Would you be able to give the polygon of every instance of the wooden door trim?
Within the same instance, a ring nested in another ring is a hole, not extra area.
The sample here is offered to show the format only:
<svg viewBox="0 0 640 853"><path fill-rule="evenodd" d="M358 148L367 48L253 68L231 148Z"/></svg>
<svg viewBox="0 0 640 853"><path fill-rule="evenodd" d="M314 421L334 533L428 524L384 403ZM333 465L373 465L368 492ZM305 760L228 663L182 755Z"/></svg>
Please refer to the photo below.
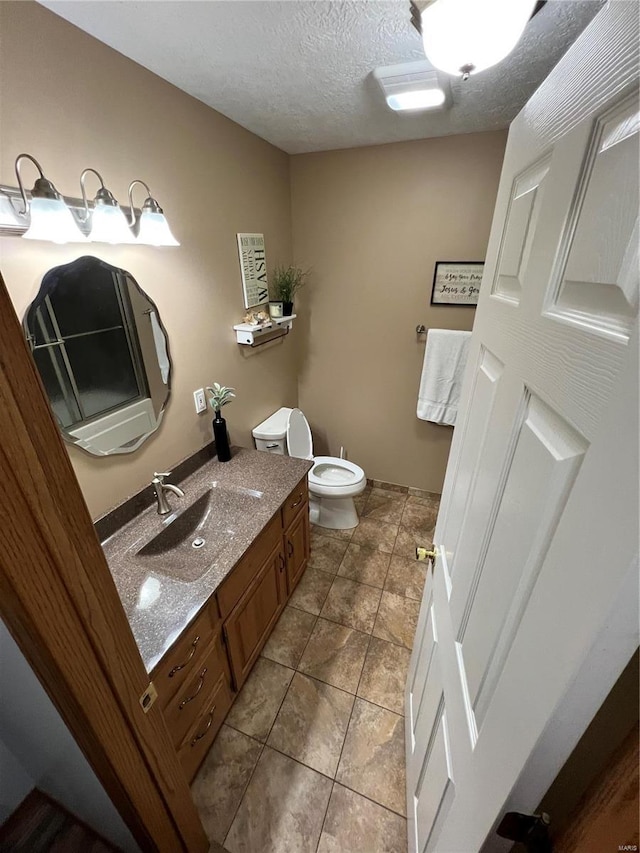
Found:
<svg viewBox="0 0 640 853"><path fill-rule="evenodd" d="M149 681L85 502L3 281L0 274L0 474L3 492L0 516L0 615L142 849L207 851L208 844L158 703L144 715L138 701Z"/></svg>

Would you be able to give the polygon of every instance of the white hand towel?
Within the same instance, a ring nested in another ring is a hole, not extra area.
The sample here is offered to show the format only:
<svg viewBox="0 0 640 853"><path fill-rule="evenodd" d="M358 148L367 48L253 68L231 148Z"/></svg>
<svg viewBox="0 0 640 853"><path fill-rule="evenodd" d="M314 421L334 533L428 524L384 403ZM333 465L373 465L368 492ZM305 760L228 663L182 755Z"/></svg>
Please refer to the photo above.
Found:
<svg viewBox="0 0 640 853"><path fill-rule="evenodd" d="M455 425L458 408L462 380L466 363L471 332L440 329L433 329L428 332L417 406L417 415L419 419L432 421L439 424Z"/></svg>
<svg viewBox="0 0 640 853"><path fill-rule="evenodd" d="M161 328L157 317L155 311L151 311L149 316L151 323L153 336L158 359L158 363L161 373L162 380L165 385L168 383L169 371L170 365L166 345L166 341L165 336Z"/></svg>

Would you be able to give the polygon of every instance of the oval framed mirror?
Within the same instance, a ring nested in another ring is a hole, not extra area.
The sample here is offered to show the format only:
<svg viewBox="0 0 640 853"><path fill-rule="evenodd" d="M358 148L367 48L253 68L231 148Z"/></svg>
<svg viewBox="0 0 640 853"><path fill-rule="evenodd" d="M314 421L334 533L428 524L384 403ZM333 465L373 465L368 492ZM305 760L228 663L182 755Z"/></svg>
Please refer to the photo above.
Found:
<svg viewBox="0 0 640 853"><path fill-rule="evenodd" d="M39 292L27 311L23 323L27 339L62 435L66 441L95 456L133 452L159 428L171 393L171 361L167 334L156 306L130 273L91 256L86 256L49 270L43 278Z"/></svg>

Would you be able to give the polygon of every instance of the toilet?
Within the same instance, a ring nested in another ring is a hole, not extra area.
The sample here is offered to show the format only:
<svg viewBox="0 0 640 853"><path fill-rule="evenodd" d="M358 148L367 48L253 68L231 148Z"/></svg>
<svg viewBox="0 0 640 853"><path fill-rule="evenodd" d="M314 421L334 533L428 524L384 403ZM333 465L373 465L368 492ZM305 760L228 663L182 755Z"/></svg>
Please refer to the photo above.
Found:
<svg viewBox="0 0 640 853"><path fill-rule="evenodd" d="M363 469L350 461L330 456L313 457L313 443L309 424L301 409L283 407L253 429L252 433L258 450L305 459L313 460L314 464L308 475L308 484L310 496L310 519L313 524L332 529L349 529L358 525L358 517L353 498L363 492L366 486L366 478Z"/></svg>

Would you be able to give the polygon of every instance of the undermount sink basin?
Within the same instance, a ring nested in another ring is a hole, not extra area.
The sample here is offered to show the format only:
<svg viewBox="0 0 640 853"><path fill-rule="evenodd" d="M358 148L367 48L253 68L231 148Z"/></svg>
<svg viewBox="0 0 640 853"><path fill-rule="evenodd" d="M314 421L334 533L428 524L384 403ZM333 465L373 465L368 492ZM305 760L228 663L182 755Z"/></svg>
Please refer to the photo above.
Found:
<svg viewBox="0 0 640 853"><path fill-rule="evenodd" d="M137 551L136 560L142 561L146 569L160 572L185 581L194 581L202 577L231 543L247 513L251 514L263 493L249 490L236 491L214 485L178 515L173 514L167 517L162 530Z"/></svg>

